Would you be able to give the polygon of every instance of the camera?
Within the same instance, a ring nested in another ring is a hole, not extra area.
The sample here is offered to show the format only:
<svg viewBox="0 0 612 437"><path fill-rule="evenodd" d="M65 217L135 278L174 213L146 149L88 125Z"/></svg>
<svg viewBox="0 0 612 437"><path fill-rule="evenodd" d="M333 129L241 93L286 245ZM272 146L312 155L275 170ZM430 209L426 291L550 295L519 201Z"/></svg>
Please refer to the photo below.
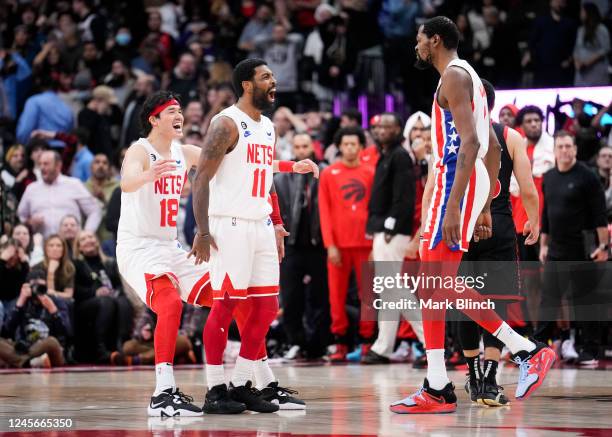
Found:
<svg viewBox="0 0 612 437"><path fill-rule="evenodd" d="M46 284L42 284L37 282L38 281L30 281L30 284L33 296L39 296L47 294L48 289L47 288Z"/></svg>

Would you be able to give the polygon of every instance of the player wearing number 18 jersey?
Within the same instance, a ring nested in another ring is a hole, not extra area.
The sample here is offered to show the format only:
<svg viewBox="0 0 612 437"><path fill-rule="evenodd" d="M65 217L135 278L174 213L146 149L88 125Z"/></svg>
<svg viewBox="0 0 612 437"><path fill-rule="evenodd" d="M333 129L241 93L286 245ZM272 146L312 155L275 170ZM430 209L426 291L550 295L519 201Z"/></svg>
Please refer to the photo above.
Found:
<svg viewBox="0 0 612 437"><path fill-rule="evenodd" d="M178 242L176 223L181 192L189 169L197 163L200 151L198 147L180 144L176 140L182 136L183 118L180 105L175 96L168 92L159 92L149 97L142 107L141 122L146 138L141 138L130 146L123 161L121 186L122 190L121 209L117 240L117 261L120 273L139 296L157 315L157 322L154 338L156 377L156 388L148 408L148 414L152 416L200 416L202 412L200 408L192 404L192 399L179 391L174 380L172 364L174 360L175 345L182 312L182 300L200 305L211 299L207 266L196 266Z"/></svg>

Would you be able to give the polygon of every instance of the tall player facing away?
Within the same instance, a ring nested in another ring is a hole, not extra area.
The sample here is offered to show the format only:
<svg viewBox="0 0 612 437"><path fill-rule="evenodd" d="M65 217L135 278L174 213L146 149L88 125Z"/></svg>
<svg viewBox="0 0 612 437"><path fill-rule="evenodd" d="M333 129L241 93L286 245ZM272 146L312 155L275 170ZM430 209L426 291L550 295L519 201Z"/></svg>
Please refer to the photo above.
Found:
<svg viewBox="0 0 612 437"><path fill-rule="evenodd" d="M490 206L500 167L500 147L490 123L485 91L478 76L470 65L457 57L459 32L455 24L447 17L434 17L420 26L417 36L417 67L426 68L434 66L441 76L434 98L432 113L432 145L434 161L422 203L429 206L423 234L423 243L420 249L425 270L433 271L444 263L444 274L456 274L463 252L467 250L472 236L484 239L491 237L491 223ZM414 394L391 405L391 411L398 413L448 413L456 410L456 397L453 384L448 378L444 362L445 308L435 306L422 310L424 334L427 351L428 370L423 387ZM515 395L517 399L524 399L531 395L542 383L555 358L554 351L541 343L535 344L521 336L500 319L493 310L462 310L465 314L509 347L520 369L519 380ZM447 299L453 302L460 296L473 302L483 301L483 297L470 288L459 294L453 290L437 289L419 289L419 298L443 303Z"/></svg>
<svg viewBox="0 0 612 437"><path fill-rule="evenodd" d="M483 266L491 268L485 286L481 293L485 294L489 293L497 295L495 309L501 317L505 317L507 305L518 294L518 279L517 244L510 201L510 180L513 172L518 182L522 201L528 216L525 244L530 245L537 243L539 234L539 198L531 172L531 167L526 148L526 142L518 132L513 129L498 123L492 123L497 138L502 147L501 165L491 206L492 226L492 238L470 242L469 251L464 253L462 260L467 262L464 266L475 269L461 272L472 275L484 274ZM503 406L510 402L496 382L496 374L503 344L489 332L483 333L484 353L484 365L482 370L480 364L480 327L474 322L470 320L459 324L459 336L469 368L469 377L466 383L466 389L472 401L489 406ZM481 79L486 92L488 111L493 109L495 101L495 89L487 80Z"/></svg>
<svg viewBox="0 0 612 437"><path fill-rule="evenodd" d="M271 71L262 59L247 59L236 65L233 74L234 87L239 98L238 102L213 118L205 140L193 187L194 197L194 212L198 229L190 255L195 255L198 264L209 259L214 302L204 330L207 384L209 388L203 410L208 413L234 413L245 409L260 412L274 412L280 407L270 402L257 390L253 388L251 380L255 364L259 359L267 331L278 311L279 257L276 246L275 231L268 216L272 210L267 198L272 187L273 159L276 134L272 122L261 113L273 105L276 82ZM230 390L226 387L222 357L227 342L228 328L235 308L244 298L249 301L250 312L245 321L240 352L230 382ZM298 163L282 162L280 171L297 170ZM304 172L314 170L317 177L319 168L307 166Z"/></svg>
<svg viewBox="0 0 612 437"><path fill-rule="evenodd" d="M188 170L197 164L201 150L195 146L181 145L175 141L182 136L183 118L179 102L172 93L161 91L150 96L143 105L140 119L146 138L141 138L130 146L123 162L121 183L122 197L117 239L117 261L120 273L141 298L157 315L157 322L154 338L156 381L156 388L148 408L149 416L198 416L202 414L201 409L192 404L193 399L179 391L174 380L172 364L174 360L175 346L182 313L182 299L191 303L202 304L205 299L209 281L207 265L196 266L178 242L176 223L181 192Z"/></svg>

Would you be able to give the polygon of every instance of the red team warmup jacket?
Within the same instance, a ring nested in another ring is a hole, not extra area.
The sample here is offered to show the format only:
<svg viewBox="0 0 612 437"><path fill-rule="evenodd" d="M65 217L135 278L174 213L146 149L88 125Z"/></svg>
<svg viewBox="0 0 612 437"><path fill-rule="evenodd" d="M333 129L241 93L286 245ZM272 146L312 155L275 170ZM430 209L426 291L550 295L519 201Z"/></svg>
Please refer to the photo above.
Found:
<svg viewBox="0 0 612 437"><path fill-rule="evenodd" d="M374 177L374 169L368 165L362 165L351 169L338 161L325 169L321 175L319 189L319 202L321 229L325 247L335 246L339 248L368 248L372 246L372 241L365 238L365 232L368 215L368 204ZM342 206L334 209L332 205Z"/></svg>

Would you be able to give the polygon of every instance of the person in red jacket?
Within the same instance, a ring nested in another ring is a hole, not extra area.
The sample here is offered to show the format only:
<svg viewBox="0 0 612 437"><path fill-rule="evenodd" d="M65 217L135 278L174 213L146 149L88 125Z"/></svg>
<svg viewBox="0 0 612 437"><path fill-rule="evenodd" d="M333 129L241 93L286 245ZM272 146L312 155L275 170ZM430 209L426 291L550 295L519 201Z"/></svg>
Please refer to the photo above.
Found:
<svg viewBox="0 0 612 437"><path fill-rule="evenodd" d="M323 241L328 253L328 280L332 323L331 330L335 337L336 350L330 357L331 361L345 361L348 350L348 342L346 336L349 325L346 309L346 301L351 271L355 271L358 287L361 288L361 276L363 263L367 262L373 241L366 239L366 224L368 216L368 204L375 172L371 166L360 163L359 155L365 145L365 135L360 127L348 127L339 129L333 142L339 145L341 159L325 169L321 175L319 193L320 219ZM375 321L361 321L360 326L360 334L366 343L371 343L375 328Z"/></svg>

